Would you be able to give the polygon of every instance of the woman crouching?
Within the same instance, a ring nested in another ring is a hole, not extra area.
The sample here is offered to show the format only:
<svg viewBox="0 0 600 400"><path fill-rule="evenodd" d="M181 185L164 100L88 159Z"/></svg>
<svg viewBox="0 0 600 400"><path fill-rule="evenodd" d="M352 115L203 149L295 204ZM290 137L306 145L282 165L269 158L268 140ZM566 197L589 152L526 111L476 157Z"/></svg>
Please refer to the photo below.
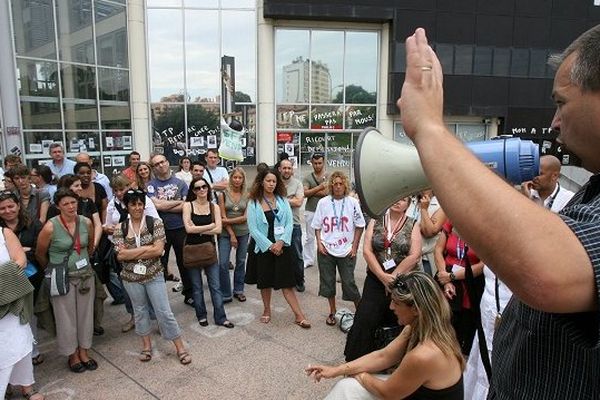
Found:
<svg viewBox="0 0 600 400"><path fill-rule="evenodd" d="M351 362L335 366L307 366L306 373L318 381L324 378L332 378L344 375L348 377L337 382L326 399L389 399L443 399L448 400L463 399L462 373L464 366L464 359L450 322L451 316L450 309L439 287L427 274L420 272L411 272L398 276L390 286L391 296L390 308L398 318L398 323L405 326L401 334L385 348L370 353ZM383 371L398 365L391 375L375 375L376 372Z"/></svg>

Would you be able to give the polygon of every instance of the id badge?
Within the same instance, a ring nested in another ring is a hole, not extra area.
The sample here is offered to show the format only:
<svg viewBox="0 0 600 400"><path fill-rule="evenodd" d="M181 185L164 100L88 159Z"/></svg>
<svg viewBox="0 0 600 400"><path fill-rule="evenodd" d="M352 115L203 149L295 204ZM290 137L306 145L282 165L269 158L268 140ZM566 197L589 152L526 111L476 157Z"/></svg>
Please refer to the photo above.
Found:
<svg viewBox="0 0 600 400"><path fill-rule="evenodd" d="M383 266L386 271L395 267L396 267L396 264L393 259L388 259L390 260L386 260L383 264Z"/></svg>
<svg viewBox="0 0 600 400"><path fill-rule="evenodd" d="M142 264L135 264L133 270L134 273L137 274L141 275L145 275L147 270L146 266Z"/></svg>
<svg viewBox="0 0 600 400"><path fill-rule="evenodd" d="M495 317L494 326L494 330L495 332L498 328L501 322L502 318L500 314L499 314Z"/></svg>
<svg viewBox="0 0 600 400"><path fill-rule="evenodd" d="M88 263L87 259L83 258L85 259L81 259L75 263L75 264L78 270L79 269L85 268L88 264Z"/></svg>
<svg viewBox="0 0 600 400"><path fill-rule="evenodd" d="M464 270L464 267L460 265L456 264L453 264L451 271L451 272L455 274L459 272L460 271Z"/></svg>
<svg viewBox="0 0 600 400"><path fill-rule="evenodd" d="M274 229L274 234L276 235L280 235L284 233L285 229L283 226L275 226Z"/></svg>

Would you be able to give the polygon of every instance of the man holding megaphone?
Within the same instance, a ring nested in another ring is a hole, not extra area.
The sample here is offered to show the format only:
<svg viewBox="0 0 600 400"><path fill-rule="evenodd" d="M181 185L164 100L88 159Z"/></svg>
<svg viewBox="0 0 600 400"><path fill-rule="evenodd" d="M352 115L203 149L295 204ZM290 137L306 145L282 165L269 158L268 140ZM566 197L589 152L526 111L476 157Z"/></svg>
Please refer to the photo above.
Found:
<svg viewBox="0 0 600 400"><path fill-rule="evenodd" d="M445 126L443 118L443 77L441 64L429 44L424 29L418 29L406 42L406 77L398 104L407 136L414 142L426 175L445 211L466 240L483 260L514 293L514 297L506 308L494 339L490 399L600 399L600 325L598 316L600 273L600 117L600 24L580 36L560 56L550 59L557 69L552 95L557 107L551 128L560 132L558 140L582 161L584 167L595 174L558 215L535 204L503 181L476 158Z"/></svg>

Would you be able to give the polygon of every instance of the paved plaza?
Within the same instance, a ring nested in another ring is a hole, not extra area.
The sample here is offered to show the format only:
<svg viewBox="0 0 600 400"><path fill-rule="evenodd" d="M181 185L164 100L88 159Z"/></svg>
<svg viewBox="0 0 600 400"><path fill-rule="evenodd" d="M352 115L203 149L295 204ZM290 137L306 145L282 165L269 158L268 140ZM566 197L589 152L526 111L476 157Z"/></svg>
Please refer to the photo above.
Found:
<svg viewBox="0 0 600 400"><path fill-rule="evenodd" d="M112 306L110 297L106 300L103 326L107 332L102 336L95 337L91 356L99 362L99 370L77 374L69 371L66 357L57 355L54 341L41 330L40 349L46 359L35 371L38 389L50 400L85 399L285 399L319 399L324 397L335 381L324 381L316 385L302 372L305 366L312 363L338 363L343 361L343 352L346 336L336 327L326 326L325 320L328 313L327 300L318 297L318 267L306 269L306 292L297 294L304 310L313 327L307 331L295 325L293 316L280 291L274 292L271 323L265 325L258 320L263 311L260 294L254 285L246 288L247 301L243 304L236 300L226 305L227 316L236 326L233 330L213 325L211 298L205 286L205 296L211 325L202 328L197 322L193 308L183 304L182 294L172 292L173 282L167 284L173 311L184 332L183 338L193 358L192 364L185 366L179 364L173 344L163 340L156 329L152 337L154 352L152 361L146 364L137 360L142 344L135 332L121 333L120 326L129 319L123 305ZM361 290L366 268L363 256L359 253L356 271L357 284ZM344 307L354 310L351 303L341 301L341 289L338 283L338 309Z"/></svg>

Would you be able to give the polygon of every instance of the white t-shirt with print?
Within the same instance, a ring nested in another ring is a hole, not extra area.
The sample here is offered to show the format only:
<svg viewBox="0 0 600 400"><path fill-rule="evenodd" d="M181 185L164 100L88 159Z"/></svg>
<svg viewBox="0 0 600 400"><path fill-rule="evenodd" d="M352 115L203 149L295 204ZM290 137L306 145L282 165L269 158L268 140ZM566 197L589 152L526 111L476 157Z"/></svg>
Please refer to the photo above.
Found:
<svg viewBox="0 0 600 400"><path fill-rule="evenodd" d="M319 229L321 242L325 247L329 254L336 257L345 257L351 252L354 236L355 228L365 228L365 222L359 202L355 198L348 196L338 200L334 199L329 195L319 200L311 225L313 229Z"/></svg>

